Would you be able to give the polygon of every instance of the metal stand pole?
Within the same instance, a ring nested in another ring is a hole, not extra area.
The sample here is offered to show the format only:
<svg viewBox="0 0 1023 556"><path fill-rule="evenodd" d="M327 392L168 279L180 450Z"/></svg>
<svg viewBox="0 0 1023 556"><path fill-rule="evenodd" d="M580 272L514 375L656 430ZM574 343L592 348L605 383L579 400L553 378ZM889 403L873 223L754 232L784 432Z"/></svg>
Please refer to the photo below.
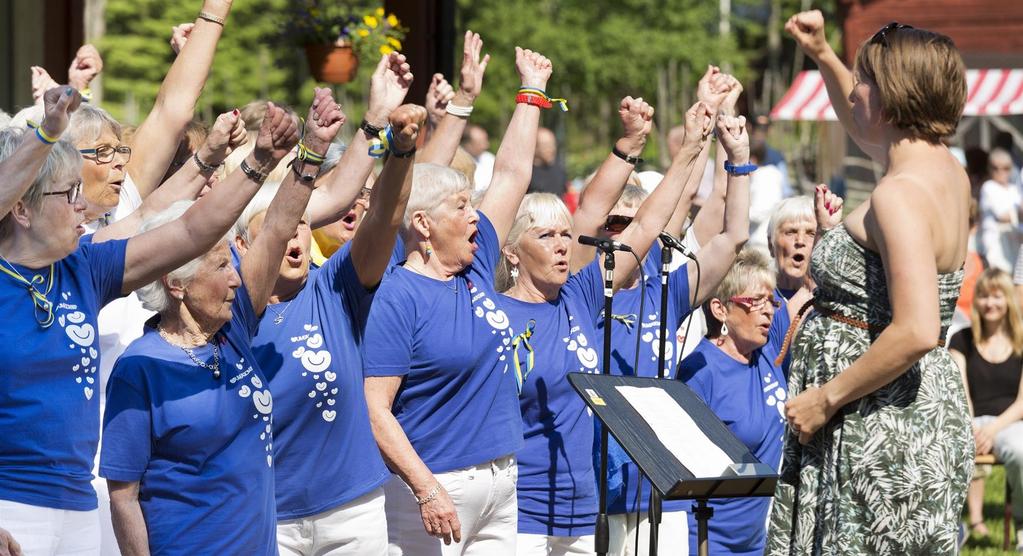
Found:
<svg viewBox="0 0 1023 556"><path fill-rule="evenodd" d="M707 507L707 499L698 499L696 504L693 505L693 511L698 527L698 556L709 556L708 527L708 521L713 515L713 508Z"/></svg>
<svg viewBox="0 0 1023 556"><path fill-rule="evenodd" d="M658 351L658 378L663 379L667 378L666 360L668 287L669 268L672 257L671 247L666 244L662 244L661 251L661 265L660 280L661 284L660 297L660 333ZM651 484L648 509L649 537L649 556L658 556L659 530L662 511L662 499L655 487Z"/></svg>
<svg viewBox="0 0 1023 556"><path fill-rule="evenodd" d="M606 556L609 550L609 524L607 510L608 452L608 431L606 426L601 425L600 464L599 505L595 533L595 550L599 556ZM615 255L613 251L605 251L604 256L604 320L603 359L602 374L611 375L611 337L612 315L613 285L615 262Z"/></svg>

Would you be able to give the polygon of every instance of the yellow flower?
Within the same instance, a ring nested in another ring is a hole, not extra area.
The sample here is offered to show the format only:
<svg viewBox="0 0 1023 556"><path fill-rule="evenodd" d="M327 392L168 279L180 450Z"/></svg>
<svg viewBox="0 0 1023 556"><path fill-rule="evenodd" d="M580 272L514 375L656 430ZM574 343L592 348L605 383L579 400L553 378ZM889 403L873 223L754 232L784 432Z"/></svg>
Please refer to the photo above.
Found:
<svg viewBox="0 0 1023 556"><path fill-rule="evenodd" d="M370 34L368 30L364 29L358 29L356 32L359 37L366 37Z"/></svg>
<svg viewBox="0 0 1023 556"><path fill-rule="evenodd" d="M376 28L378 25L378 19L371 15L366 15L363 19L365 24L371 28Z"/></svg>
<svg viewBox="0 0 1023 556"><path fill-rule="evenodd" d="M392 49L389 45L382 45L379 50L382 55L387 55L395 51Z"/></svg>
<svg viewBox="0 0 1023 556"><path fill-rule="evenodd" d="M401 42L395 38L391 37L388 37L387 40L388 44L396 50L401 50L402 46Z"/></svg>
<svg viewBox="0 0 1023 556"><path fill-rule="evenodd" d="M377 17L383 17L385 13L385 11L382 7L378 7L375 13Z"/></svg>
<svg viewBox="0 0 1023 556"><path fill-rule="evenodd" d="M398 20L394 14L391 14L387 16L386 20L388 24L392 27L396 27L400 24Z"/></svg>

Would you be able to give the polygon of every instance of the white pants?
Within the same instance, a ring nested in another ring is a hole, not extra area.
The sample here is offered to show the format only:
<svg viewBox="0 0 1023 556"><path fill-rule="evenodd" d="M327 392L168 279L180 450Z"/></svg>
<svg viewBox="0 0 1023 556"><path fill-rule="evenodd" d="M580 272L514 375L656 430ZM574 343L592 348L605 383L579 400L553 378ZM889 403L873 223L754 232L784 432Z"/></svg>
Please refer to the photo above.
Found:
<svg viewBox="0 0 1023 556"><path fill-rule="evenodd" d="M518 471L514 456L508 455L483 464L435 475L454 503L461 526L461 542L445 545L443 540L427 534L422 521L420 509L410 488L396 475L384 486L390 556L490 556L515 554L517 531L517 506L516 487Z"/></svg>
<svg viewBox="0 0 1023 556"><path fill-rule="evenodd" d="M594 535L572 536L559 536L519 533L517 540L517 556L551 556L594 555Z"/></svg>
<svg viewBox="0 0 1023 556"><path fill-rule="evenodd" d="M626 514L609 514L610 535L609 554L616 556L648 556L649 548L649 525L647 512L643 511L637 528L636 514L634 512ZM663 512L658 530L658 546L660 554L689 554L689 538L687 516L686 512ZM639 553L635 552L637 529L639 536Z"/></svg>
<svg viewBox="0 0 1023 556"><path fill-rule="evenodd" d="M279 521L277 525L277 539L280 556L387 556L387 528L384 493L382 487L377 489L344 505L307 517Z"/></svg>
<svg viewBox="0 0 1023 556"><path fill-rule="evenodd" d="M24 556L99 556L100 552L99 510L81 511L64 510L28 505L0 499L0 526L7 530L20 545Z"/></svg>

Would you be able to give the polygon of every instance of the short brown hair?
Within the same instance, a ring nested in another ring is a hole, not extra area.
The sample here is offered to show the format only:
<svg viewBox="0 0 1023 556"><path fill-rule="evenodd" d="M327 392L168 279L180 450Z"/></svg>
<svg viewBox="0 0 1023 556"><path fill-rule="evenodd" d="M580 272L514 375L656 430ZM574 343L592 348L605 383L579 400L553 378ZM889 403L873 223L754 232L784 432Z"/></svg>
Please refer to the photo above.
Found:
<svg viewBox="0 0 1023 556"><path fill-rule="evenodd" d="M879 40L869 39L862 44L857 53L855 63L856 70L876 84L880 93L881 108L889 123L908 132L914 137L938 144L943 138L954 134L964 108L967 94L964 62L952 40L944 35L920 29L902 27L890 30Z"/></svg>

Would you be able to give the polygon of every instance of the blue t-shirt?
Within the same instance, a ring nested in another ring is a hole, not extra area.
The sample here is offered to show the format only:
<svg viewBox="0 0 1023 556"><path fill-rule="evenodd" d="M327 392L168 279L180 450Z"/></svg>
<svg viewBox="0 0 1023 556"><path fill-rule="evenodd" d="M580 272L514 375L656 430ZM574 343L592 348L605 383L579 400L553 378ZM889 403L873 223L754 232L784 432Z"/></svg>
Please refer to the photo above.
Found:
<svg viewBox="0 0 1023 556"><path fill-rule="evenodd" d="M643 263L646 282L632 289L616 291L612 304L612 353L611 372L616 375L627 376L656 377L660 334L660 244L655 241ZM687 264L670 271L668 281L668 297L667 340L665 344L665 360L670 378L674 375L676 356L675 332L690 312L690 292ZM623 451L622 456L626 462L621 468L622 488L616 495L609 491L608 514L635 512L637 500L637 485L640 479L639 469ZM639 500L641 512L647 510L651 484L646 479ZM690 502L666 502L662 506L663 511L683 511L691 506ZM633 368L636 357L636 335L640 335L639 368L638 374ZM603 315L597 321L598 338L603 338ZM640 315L641 296L645 298L643 309L644 314Z"/></svg>
<svg viewBox="0 0 1023 556"><path fill-rule="evenodd" d="M788 303L791 298L798 290L783 290L777 287L774 291L774 297L782 305L776 311L782 312L786 313L786 318L774 318L772 322L770 334L774 336L779 334L783 341L790 325L791 319L787 318L787 314L789 307ZM782 362L782 369L784 376L788 378L792 352L790 348Z"/></svg>
<svg viewBox="0 0 1023 556"><path fill-rule="evenodd" d="M359 346L372 294L361 285L352 262L349 242L332 255L321 268L311 270L304 288L291 300L268 306L252 344L259 367L267 377L274 397L275 476L278 519L291 519L313 515L359 498L382 484L389 474L380 455L370 427L363 386L362 361Z"/></svg>
<svg viewBox="0 0 1023 556"><path fill-rule="evenodd" d="M530 303L502 295L500 299L514 330L512 343L523 334L531 320L536 322L530 339L520 339L517 347L519 366L524 377L519 400L525 445L517 453L519 476L517 485L518 507L518 529L520 533L562 536L593 535L598 499L590 450L593 443L593 419L589 409L568 381L566 374L570 372L599 373L599 345L594 325L602 307L603 290L600 262L595 261L570 277L554 302ZM534 366L529 371L527 341L533 352Z"/></svg>
<svg viewBox="0 0 1023 556"><path fill-rule="evenodd" d="M773 363L780 350L789 319L786 309L776 310L772 324L780 325L772 328L766 344L751 354L750 364L739 363L705 338L684 361L679 370L679 377L700 397L759 460L776 470L780 467L785 429L784 406L787 396L787 382L783 372ZM766 522L771 500L767 497L713 499L708 502L715 513L709 523L710 554L759 555L763 553L766 537ZM692 514L688 514L691 555L697 552L697 524Z"/></svg>
<svg viewBox="0 0 1023 556"><path fill-rule="evenodd" d="M106 479L140 483L139 499L146 522L151 554L277 554L274 498L272 394L249 346L259 321L244 286L238 288L232 307L232 319L213 337L220 350L220 379L215 379L211 370L198 366L182 349L165 341L156 328L148 327L142 337L132 343L115 364L108 386L99 473ZM212 365L213 346L207 345L193 349L196 358Z"/></svg>
<svg viewBox="0 0 1023 556"><path fill-rule="evenodd" d="M91 485L93 466L99 438L99 391L100 385L97 316L102 305L121 296L126 239L96 245L83 241L77 250L53 265L51 286L49 265L39 270L13 264L14 269L44 293L53 305L54 320L48 328L42 327L37 320L45 320L47 313L36 310L26 287L7 274L0 275L0 312L6 320L0 331L0 343L4 351L0 374L0 499L37 506L66 510L85 511L98 508L96 493Z"/></svg>
<svg viewBox="0 0 1023 556"><path fill-rule="evenodd" d="M415 451L432 472L439 473L476 465L516 452L522 445L522 430L510 349L511 333L507 316L494 289L494 272L499 256L499 242L493 226L481 212L476 242L479 248L472 263L450 281L440 281L394 265L389 269L375 296L366 329L363 353L365 376L399 376L405 378L392 406L394 413Z"/></svg>

